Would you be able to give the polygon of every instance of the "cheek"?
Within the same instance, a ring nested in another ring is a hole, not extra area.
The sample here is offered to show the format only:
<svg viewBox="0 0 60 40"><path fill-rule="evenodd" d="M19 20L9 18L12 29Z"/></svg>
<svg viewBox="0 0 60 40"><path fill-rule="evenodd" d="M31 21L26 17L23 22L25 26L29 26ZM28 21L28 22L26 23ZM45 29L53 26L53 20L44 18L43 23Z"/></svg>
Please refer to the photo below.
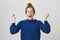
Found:
<svg viewBox="0 0 60 40"><path fill-rule="evenodd" d="M34 15L33 9L31 12L31 15Z"/></svg>
<svg viewBox="0 0 60 40"><path fill-rule="evenodd" d="M29 15L28 11L26 15L29 16L30 14Z"/></svg>
<svg viewBox="0 0 60 40"><path fill-rule="evenodd" d="M29 16L29 13L26 13L26 16Z"/></svg>
<svg viewBox="0 0 60 40"><path fill-rule="evenodd" d="M32 11L31 15L34 16L34 13Z"/></svg>

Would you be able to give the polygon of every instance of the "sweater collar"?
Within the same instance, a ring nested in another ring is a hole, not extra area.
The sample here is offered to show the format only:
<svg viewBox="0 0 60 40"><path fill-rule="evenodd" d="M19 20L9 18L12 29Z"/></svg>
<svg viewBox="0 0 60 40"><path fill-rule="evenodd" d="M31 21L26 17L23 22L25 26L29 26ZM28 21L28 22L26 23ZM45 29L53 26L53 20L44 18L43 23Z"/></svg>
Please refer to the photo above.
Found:
<svg viewBox="0 0 60 40"><path fill-rule="evenodd" d="M31 20L27 19L25 20L30 21L36 21L36 19Z"/></svg>

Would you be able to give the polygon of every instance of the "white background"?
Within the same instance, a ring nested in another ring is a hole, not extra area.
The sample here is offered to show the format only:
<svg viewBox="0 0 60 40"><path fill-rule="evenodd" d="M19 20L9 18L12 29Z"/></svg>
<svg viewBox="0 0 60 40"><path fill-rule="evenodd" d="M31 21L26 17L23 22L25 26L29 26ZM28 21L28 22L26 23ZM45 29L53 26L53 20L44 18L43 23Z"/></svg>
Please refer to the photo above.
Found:
<svg viewBox="0 0 60 40"><path fill-rule="evenodd" d="M12 13L15 13L17 18L16 21L17 24L20 20L22 20L26 18L25 15L25 8L27 4L27 3L31 2L35 8L36 12L34 19L35 18L39 20L40 20L44 21L43 20L44 15L48 12L50 15L48 19L49 24L50 22L51 28L51 32L48 34L44 34L46 33L41 32L41 40L60 40L60 16L59 18L60 14L60 0L0 0L0 40L20 40L20 35L22 34L18 33L14 35L11 35L10 32L9 28L11 24L12 23L11 18Z"/></svg>

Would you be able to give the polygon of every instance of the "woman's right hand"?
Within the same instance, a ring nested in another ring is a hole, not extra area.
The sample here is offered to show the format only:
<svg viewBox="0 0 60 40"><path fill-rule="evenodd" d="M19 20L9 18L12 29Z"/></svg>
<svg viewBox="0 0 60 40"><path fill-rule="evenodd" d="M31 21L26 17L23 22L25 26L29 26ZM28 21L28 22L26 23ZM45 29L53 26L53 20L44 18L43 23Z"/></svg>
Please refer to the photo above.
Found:
<svg viewBox="0 0 60 40"><path fill-rule="evenodd" d="M15 23L16 19L16 17L14 13L12 16L12 22Z"/></svg>

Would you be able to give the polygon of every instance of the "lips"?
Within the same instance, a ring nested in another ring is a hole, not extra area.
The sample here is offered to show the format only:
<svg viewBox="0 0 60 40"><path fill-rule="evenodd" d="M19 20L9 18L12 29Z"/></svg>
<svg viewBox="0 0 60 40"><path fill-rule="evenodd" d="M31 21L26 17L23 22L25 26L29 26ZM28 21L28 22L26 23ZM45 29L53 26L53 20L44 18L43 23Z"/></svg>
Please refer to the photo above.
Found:
<svg viewBox="0 0 60 40"><path fill-rule="evenodd" d="M31 17L33 16L28 16Z"/></svg>

